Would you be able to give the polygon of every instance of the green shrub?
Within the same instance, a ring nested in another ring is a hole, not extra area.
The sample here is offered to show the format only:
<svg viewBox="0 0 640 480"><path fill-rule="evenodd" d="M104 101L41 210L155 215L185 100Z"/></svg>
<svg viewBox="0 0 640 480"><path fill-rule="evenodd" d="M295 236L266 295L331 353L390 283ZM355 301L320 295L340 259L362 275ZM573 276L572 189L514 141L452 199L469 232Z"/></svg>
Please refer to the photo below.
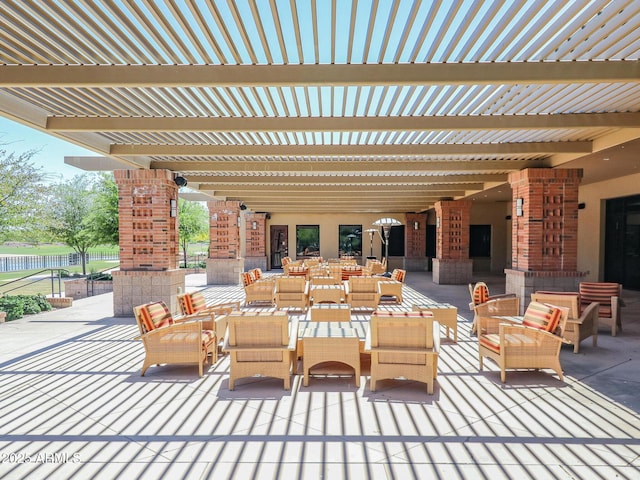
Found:
<svg viewBox="0 0 640 480"><path fill-rule="evenodd" d="M7 313L6 320L7 321L15 320L21 318L26 314L34 314L46 311L51 310L51 306L43 295L39 294L37 295L25 295L5 296L0 298L0 311L4 311Z"/></svg>
<svg viewBox="0 0 640 480"><path fill-rule="evenodd" d="M22 317L24 313L22 301L18 297L6 296L1 298L0 299L0 310L7 313L5 321L10 321L18 319Z"/></svg>

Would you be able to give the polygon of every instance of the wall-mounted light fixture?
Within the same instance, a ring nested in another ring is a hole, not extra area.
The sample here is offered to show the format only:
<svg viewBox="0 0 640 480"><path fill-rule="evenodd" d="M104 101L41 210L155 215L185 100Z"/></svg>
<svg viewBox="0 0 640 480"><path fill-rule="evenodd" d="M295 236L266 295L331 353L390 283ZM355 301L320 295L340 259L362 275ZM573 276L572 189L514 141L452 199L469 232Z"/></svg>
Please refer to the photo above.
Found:
<svg viewBox="0 0 640 480"><path fill-rule="evenodd" d="M586 208L586 204L584 203L579 203L578 205L578 209L581 210Z"/></svg>
<svg viewBox="0 0 640 480"><path fill-rule="evenodd" d="M257 221L253 221L252 224L252 230L257 230Z"/></svg>
<svg viewBox="0 0 640 480"><path fill-rule="evenodd" d="M441 222L440 221L440 217L436 217L436 227L440 227Z"/></svg>
<svg viewBox="0 0 640 480"><path fill-rule="evenodd" d="M170 217L177 217L177 203L176 199L170 199Z"/></svg>
<svg viewBox="0 0 640 480"><path fill-rule="evenodd" d="M517 217L523 216L523 205L524 201L523 198L517 198L516 201L516 216L519 216Z"/></svg>
<svg viewBox="0 0 640 480"><path fill-rule="evenodd" d="M420 222L416 221L414 221L414 230L419 230L420 228Z"/></svg>

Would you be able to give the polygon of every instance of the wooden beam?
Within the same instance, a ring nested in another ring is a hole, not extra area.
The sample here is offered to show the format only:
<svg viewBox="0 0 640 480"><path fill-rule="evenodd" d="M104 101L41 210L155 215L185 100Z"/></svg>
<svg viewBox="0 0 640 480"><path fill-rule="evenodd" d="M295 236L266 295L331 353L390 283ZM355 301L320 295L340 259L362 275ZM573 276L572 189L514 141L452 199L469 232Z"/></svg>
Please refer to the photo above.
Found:
<svg viewBox="0 0 640 480"><path fill-rule="evenodd" d="M370 160L366 161L352 160L337 161L333 160L309 161L291 161L287 162L274 160L267 161L225 161L191 162L187 161L171 162L154 161L150 163L152 169L166 169L187 174L191 172L231 172L235 173L252 172L284 173L289 172L302 173L321 172L325 173L334 172L357 172L369 174L373 172L432 172L509 171L543 167L547 166L544 160L517 160L511 161L503 160L416 161Z"/></svg>
<svg viewBox="0 0 640 480"><path fill-rule="evenodd" d="M409 117L306 117L302 118L286 117L152 117L47 117L46 130L54 132L94 131L99 132L243 132L324 131L328 132L349 131L444 131L467 130L510 130L592 128L619 128L640 126L640 112L625 112L623 113L588 113L533 115L496 115Z"/></svg>
<svg viewBox="0 0 640 480"><path fill-rule="evenodd" d="M495 156L500 155L507 157L514 155L548 155L558 153L592 153L592 141L575 141L573 142L534 142L475 144L418 144L396 145L209 145L113 144L110 149L110 155L141 156L182 156L195 157L199 156L212 157L228 156L233 157L249 156L256 157L307 157L311 158L341 156L373 157L382 156L419 157L437 155Z"/></svg>
<svg viewBox="0 0 640 480"><path fill-rule="evenodd" d="M614 61L439 63L389 64L225 65L0 65L0 87L30 87L122 88L129 87L144 88L177 87L286 86L383 85L473 85L589 83L636 82L640 76L640 63L636 60Z"/></svg>

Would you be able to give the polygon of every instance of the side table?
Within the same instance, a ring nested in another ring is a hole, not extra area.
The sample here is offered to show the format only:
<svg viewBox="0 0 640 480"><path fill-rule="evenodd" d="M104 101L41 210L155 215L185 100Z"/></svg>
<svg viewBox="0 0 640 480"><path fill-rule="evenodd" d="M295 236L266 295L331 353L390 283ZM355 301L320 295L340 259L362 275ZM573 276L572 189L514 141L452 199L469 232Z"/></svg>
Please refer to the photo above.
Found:
<svg viewBox="0 0 640 480"><path fill-rule="evenodd" d="M303 347L303 369L304 375L303 386L308 386L310 369L315 365L326 362L340 362L354 368L356 388L360 386L360 362L359 337L349 322L323 322L305 329L302 337Z"/></svg>

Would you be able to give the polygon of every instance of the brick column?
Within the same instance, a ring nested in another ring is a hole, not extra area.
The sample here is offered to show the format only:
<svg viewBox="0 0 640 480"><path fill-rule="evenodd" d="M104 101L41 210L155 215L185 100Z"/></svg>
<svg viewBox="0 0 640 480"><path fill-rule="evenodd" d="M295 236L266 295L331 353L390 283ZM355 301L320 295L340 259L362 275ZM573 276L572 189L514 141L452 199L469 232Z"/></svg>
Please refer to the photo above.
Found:
<svg viewBox="0 0 640 480"><path fill-rule="evenodd" d="M239 228L240 208L240 201L212 201L208 203L210 226L210 238L209 257L207 261L207 284L237 284L240 280L240 275L244 269L244 260L240 258L240 232Z"/></svg>
<svg viewBox="0 0 640 480"><path fill-rule="evenodd" d="M426 214L406 213L406 240L405 269L408 271L424 271L428 270L428 259L426 256Z"/></svg>
<svg viewBox="0 0 640 480"><path fill-rule="evenodd" d="M164 301L172 312L177 311L176 296L185 286L184 272L177 268L178 239L177 218L171 214L172 202L177 202L178 188L174 181L173 172L166 170L118 170L113 172L118 187L119 203L119 226L120 270L113 273L114 303L114 316L132 316L134 306L153 301Z"/></svg>
<svg viewBox="0 0 640 480"><path fill-rule="evenodd" d="M244 255L245 263L245 269L261 268L264 272L267 268L266 243L266 213L245 213L244 217L245 221L245 238L246 238Z"/></svg>
<svg viewBox="0 0 640 480"><path fill-rule="evenodd" d="M471 282L473 262L469 257L469 238L471 201L458 201L440 201L435 204L437 220L436 234L437 238L436 256L433 260L433 279L436 284L463 284Z"/></svg>
<svg viewBox="0 0 640 480"><path fill-rule="evenodd" d="M516 294L520 297L523 308L530 302L530 294L538 290L577 291L578 285L585 273L577 272L578 200L578 191L583 169L546 169L527 169L508 175L513 197L512 218L512 269L506 269L506 292Z"/></svg>

